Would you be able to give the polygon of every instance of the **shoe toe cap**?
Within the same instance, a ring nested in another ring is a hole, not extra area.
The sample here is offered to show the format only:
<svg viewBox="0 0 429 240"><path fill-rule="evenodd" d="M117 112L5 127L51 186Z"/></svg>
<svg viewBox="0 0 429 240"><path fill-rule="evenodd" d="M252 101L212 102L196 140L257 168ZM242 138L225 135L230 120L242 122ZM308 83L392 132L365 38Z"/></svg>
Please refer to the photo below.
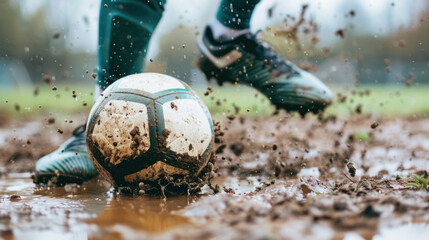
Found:
<svg viewBox="0 0 429 240"><path fill-rule="evenodd" d="M299 75L290 78L294 86L295 91L300 95L309 98L314 101L316 101L325 105L332 103L333 98L333 94L331 90L318 78L312 74L308 72L304 71L300 71Z"/></svg>
<svg viewBox="0 0 429 240"><path fill-rule="evenodd" d="M36 164L35 168L36 174L57 174L74 175L77 177L84 177L84 178L93 176L97 174L97 172L92 163L89 157L86 153L78 153L78 154L70 152L58 153L59 152L54 152L39 159Z"/></svg>

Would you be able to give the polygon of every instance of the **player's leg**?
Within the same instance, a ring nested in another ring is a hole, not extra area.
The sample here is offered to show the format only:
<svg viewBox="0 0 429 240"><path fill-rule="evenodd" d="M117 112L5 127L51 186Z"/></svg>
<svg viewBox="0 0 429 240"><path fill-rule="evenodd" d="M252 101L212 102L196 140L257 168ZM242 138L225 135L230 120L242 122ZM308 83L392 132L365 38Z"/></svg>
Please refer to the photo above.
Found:
<svg viewBox="0 0 429 240"><path fill-rule="evenodd" d="M267 96L276 107L292 111L297 111L303 114L310 112L317 112L323 109L332 102L332 93L326 85L313 75L298 68L290 62L283 59L268 47L264 46L249 30L249 25L252 13L259 0L222 0L215 19L208 25L198 41L198 45L201 51L200 67L208 78L214 78L221 82L234 82L244 83L254 87Z"/></svg>
<svg viewBox="0 0 429 240"><path fill-rule="evenodd" d="M141 73L143 69L143 65L150 39L163 13L166 0L103 0L100 12L99 39L98 60L98 78L97 85L104 89L118 79L127 75L137 73Z"/></svg>
<svg viewBox="0 0 429 240"><path fill-rule="evenodd" d="M164 8L165 0L102 0L100 10L99 33L98 60L98 80L96 86L96 97L105 88L118 79L126 75L142 72L144 60L151 36L158 23L161 18ZM46 183L54 177L54 181L59 184L66 183L79 183L92 178L98 174L96 170L92 164L87 152L85 137L85 126L81 126L73 132L73 137L63 144L55 151L39 159L36 165L34 179L35 183Z"/></svg>

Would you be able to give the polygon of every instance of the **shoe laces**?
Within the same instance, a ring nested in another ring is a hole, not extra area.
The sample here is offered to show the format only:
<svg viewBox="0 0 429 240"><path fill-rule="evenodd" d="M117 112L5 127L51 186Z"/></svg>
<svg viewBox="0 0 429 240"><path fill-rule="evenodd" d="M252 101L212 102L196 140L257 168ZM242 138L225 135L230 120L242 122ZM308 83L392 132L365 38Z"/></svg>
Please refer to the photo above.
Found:
<svg viewBox="0 0 429 240"><path fill-rule="evenodd" d="M81 151L86 150L86 139L85 137L86 125L80 125L82 126L78 126L73 132L73 135L74 137L67 145L64 150L67 151Z"/></svg>

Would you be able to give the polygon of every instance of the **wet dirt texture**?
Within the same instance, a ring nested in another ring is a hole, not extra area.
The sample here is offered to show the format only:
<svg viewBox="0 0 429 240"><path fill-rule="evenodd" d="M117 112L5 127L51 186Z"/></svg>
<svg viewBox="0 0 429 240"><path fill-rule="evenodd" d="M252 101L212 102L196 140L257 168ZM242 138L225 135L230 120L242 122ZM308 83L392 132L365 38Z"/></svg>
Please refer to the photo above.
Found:
<svg viewBox="0 0 429 240"><path fill-rule="evenodd" d="M198 195L163 198L157 197L119 195L103 180L97 179L81 186L69 185L62 187L38 188L31 182L29 173L38 157L56 148L56 144L69 136L73 126L63 128L64 134L58 134L56 125L41 121L13 121L1 126L0 133L0 236L6 239L23 239L31 236L94 239L140 239L144 237L155 237L159 239L267 239L342 239L352 233L367 239L381 236L383 229L410 223L427 225L429 221L429 191L406 186L412 172L424 176L429 168L429 119L409 118L375 118L358 114L346 120L327 117L320 119L316 116L308 116L303 119L283 114L273 116L254 118L240 116L225 119L215 142L217 170L212 173L211 187L205 186Z"/></svg>

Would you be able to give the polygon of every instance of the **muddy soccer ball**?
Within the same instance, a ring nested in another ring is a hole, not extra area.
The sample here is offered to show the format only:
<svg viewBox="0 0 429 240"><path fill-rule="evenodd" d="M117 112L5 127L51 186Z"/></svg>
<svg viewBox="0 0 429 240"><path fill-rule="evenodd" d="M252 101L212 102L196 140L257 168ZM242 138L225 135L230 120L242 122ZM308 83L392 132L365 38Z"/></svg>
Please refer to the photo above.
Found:
<svg viewBox="0 0 429 240"><path fill-rule="evenodd" d="M116 186L137 186L141 182L155 182L161 179L185 178L198 175L207 164L211 156L211 149L213 138L213 125L209 111L202 101L187 84L172 77L166 75L154 73L142 73L128 76L118 80L106 89L101 97L100 96L91 110L87 125L87 134L86 138L90 157L98 171Z"/></svg>

